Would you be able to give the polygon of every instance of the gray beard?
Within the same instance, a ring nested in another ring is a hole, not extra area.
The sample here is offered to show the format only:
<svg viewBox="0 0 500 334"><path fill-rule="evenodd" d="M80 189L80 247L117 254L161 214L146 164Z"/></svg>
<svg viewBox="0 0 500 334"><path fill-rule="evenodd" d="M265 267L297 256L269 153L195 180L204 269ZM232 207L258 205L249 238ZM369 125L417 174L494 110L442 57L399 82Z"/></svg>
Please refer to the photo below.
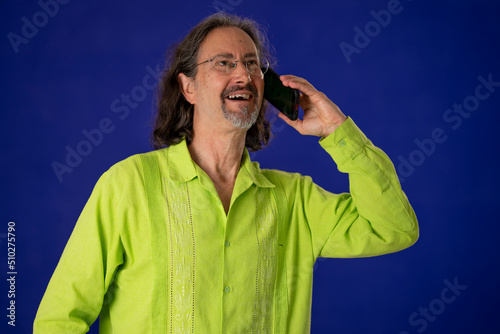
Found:
<svg viewBox="0 0 500 334"><path fill-rule="evenodd" d="M232 123L236 127L243 129L249 129L256 121L258 117L260 107L259 109L257 105L251 112L248 107L241 107L239 112L235 112L226 108L225 100L222 104L222 109L224 117Z"/></svg>

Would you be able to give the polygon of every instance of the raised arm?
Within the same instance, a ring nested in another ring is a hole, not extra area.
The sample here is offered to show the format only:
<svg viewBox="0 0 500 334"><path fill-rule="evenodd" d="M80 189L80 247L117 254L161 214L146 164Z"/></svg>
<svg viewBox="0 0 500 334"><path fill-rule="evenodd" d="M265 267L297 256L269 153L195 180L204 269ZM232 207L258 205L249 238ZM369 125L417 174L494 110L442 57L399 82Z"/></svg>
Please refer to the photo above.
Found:
<svg viewBox="0 0 500 334"><path fill-rule="evenodd" d="M332 157L340 171L349 175L350 193L340 194L333 194L316 185L309 177L303 177L292 187L296 189L288 193L295 197L289 198L290 203L294 208L292 220L306 221L311 238L314 257L358 257L379 255L394 252L410 246L418 239L418 226L415 214L402 189L392 162L384 152L372 144L350 118L346 117L336 105L304 79L291 75L281 76L284 85L301 90L302 95L300 104L304 111L303 120L292 121L280 113L281 118L301 134L321 137L320 144Z"/></svg>

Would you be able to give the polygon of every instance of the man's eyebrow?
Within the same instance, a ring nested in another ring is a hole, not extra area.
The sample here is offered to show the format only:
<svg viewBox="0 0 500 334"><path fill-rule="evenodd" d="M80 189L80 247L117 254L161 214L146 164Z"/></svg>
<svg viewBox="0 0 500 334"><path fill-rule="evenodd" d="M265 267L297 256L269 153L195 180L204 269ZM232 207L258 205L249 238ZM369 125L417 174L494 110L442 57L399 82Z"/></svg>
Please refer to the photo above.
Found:
<svg viewBox="0 0 500 334"><path fill-rule="evenodd" d="M231 53L219 53L214 56L215 57L219 56L226 57L230 57L234 58L234 55Z"/></svg>
<svg viewBox="0 0 500 334"><path fill-rule="evenodd" d="M225 57L230 57L235 58L235 56L231 53L218 53L220 54L216 54L214 57L220 56ZM244 58L258 57L256 56L258 55L254 52L250 52L245 54L244 53Z"/></svg>
<svg viewBox="0 0 500 334"><path fill-rule="evenodd" d="M249 52L251 53L247 53L243 56L246 58L253 57L257 57L257 54L254 52Z"/></svg>

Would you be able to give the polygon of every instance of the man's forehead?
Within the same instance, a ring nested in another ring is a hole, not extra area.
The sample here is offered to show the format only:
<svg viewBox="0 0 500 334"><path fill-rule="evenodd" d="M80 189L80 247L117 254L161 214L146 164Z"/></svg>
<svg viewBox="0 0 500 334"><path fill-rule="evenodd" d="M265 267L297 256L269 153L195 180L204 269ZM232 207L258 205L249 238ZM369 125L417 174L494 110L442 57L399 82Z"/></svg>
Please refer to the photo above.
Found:
<svg viewBox="0 0 500 334"><path fill-rule="evenodd" d="M243 53L244 57L248 57L257 56L258 53L255 44L249 35L244 31L236 27L221 27L213 30L206 36L200 47L200 55L206 54L210 56L220 54L236 57L235 51L240 54Z"/></svg>

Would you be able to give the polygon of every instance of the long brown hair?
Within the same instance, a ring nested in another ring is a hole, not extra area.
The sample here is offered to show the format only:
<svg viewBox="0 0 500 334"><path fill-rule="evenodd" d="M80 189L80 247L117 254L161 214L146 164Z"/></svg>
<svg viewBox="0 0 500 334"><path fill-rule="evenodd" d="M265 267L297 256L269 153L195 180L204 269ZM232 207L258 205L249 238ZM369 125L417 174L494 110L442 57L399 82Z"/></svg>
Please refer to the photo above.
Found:
<svg viewBox="0 0 500 334"><path fill-rule="evenodd" d="M197 72L197 64L199 48L208 33L217 28L224 27L236 27L247 33L253 41L261 58L272 59L267 38L261 26L253 20L222 12L211 15L206 18L191 30L181 42L172 46L167 55L167 63L157 90L157 109L151 141L154 149L158 149L179 143L184 139L190 144L193 137L193 106L184 97L180 89L178 81L178 75L183 72L187 77L194 78ZM267 145L270 135L270 123L265 117L265 112L268 103L264 100L256 122L247 132L245 146L251 151L258 151Z"/></svg>

